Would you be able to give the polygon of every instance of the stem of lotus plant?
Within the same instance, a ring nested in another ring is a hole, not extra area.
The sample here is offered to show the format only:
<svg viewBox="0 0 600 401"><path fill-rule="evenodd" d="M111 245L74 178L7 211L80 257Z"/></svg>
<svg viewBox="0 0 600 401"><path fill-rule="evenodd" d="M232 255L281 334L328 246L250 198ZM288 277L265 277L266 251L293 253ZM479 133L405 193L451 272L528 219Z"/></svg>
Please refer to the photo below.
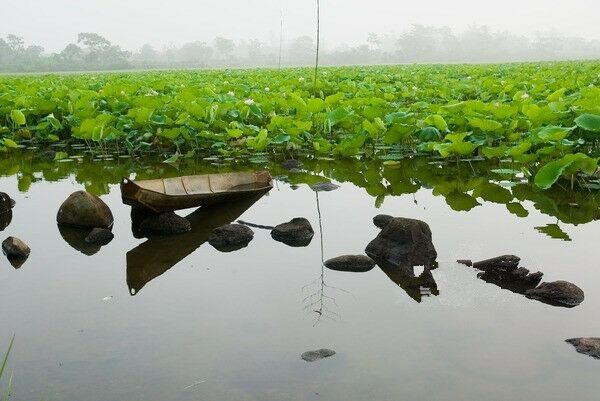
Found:
<svg viewBox="0 0 600 401"><path fill-rule="evenodd" d="M320 0L317 0L317 23L316 46L316 59L314 75L314 95L316 98L317 90L317 81L318 73L319 59L320 37Z"/></svg>
<svg viewBox="0 0 600 401"><path fill-rule="evenodd" d="M278 69L281 69L282 55L283 35L283 12L281 8L280 9L280 33L279 50L278 65Z"/></svg>

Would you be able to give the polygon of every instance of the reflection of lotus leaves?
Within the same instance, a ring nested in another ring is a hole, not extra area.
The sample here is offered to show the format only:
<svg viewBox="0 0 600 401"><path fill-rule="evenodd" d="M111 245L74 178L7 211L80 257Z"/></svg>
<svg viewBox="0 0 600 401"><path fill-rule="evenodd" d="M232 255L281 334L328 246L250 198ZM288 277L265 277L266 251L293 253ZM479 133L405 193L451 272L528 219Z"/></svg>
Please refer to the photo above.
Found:
<svg viewBox="0 0 600 401"><path fill-rule="evenodd" d="M89 229L84 229L80 228L61 225L57 226L62 237L71 247L80 252L88 256L94 255L101 249L101 245L91 244L85 241L85 239L88 235L90 231Z"/></svg>

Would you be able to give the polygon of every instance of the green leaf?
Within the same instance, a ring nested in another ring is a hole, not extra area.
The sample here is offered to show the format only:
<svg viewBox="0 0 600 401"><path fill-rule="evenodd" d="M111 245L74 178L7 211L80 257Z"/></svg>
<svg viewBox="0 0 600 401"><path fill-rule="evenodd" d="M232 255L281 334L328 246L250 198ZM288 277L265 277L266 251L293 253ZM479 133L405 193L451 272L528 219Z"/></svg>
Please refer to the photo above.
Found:
<svg viewBox="0 0 600 401"><path fill-rule="evenodd" d="M327 114L327 118L330 123L331 126L334 126L340 122L341 122L353 114L352 111L342 107L335 109Z"/></svg>
<svg viewBox="0 0 600 401"><path fill-rule="evenodd" d="M18 148L18 144L14 141L12 139L6 138L3 141L5 146L8 148Z"/></svg>
<svg viewBox="0 0 600 401"><path fill-rule="evenodd" d="M569 128L562 127L558 126L547 126L543 128L537 133L539 138L545 141L559 141L566 138L569 134L574 128L573 127Z"/></svg>
<svg viewBox="0 0 600 401"><path fill-rule="evenodd" d="M580 171L589 174L595 173L597 166L597 160L593 159L586 155L581 153L576 154L568 154L560 159L550 162L545 165L539 170L534 179L535 185L544 190L550 188L563 175L571 175Z"/></svg>
<svg viewBox="0 0 600 401"><path fill-rule="evenodd" d="M424 121L425 124L429 126L433 126L439 130L440 131L448 131L448 125L444 118L440 115L435 114L437 115L431 115L427 117Z"/></svg>
<svg viewBox="0 0 600 401"><path fill-rule="evenodd" d="M21 126L26 124L26 118L24 114L19 110L14 109L16 110L12 110L10 115L12 120L15 125Z"/></svg>
<svg viewBox="0 0 600 401"><path fill-rule="evenodd" d="M479 128L482 132L490 132L498 130L502 128L502 124L496 121L488 119L476 118L469 118L468 120L470 125L475 128Z"/></svg>
<svg viewBox="0 0 600 401"><path fill-rule="evenodd" d="M574 119L577 126L587 131L596 132L600 132L600 116L593 114L584 114Z"/></svg>

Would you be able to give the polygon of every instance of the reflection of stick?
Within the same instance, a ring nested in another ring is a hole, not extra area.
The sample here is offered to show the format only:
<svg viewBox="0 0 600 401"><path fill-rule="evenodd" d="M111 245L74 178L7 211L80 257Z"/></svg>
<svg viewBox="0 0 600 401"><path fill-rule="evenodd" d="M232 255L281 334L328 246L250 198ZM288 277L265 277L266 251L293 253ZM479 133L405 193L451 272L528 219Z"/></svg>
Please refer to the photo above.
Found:
<svg viewBox="0 0 600 401"><path fill-rule="evenodd" d="M272 230L276 227L272 226L271 226L256 224L252 223L241 220L236 221L240 224L246 225L246 226L255 228L268 230Z"/></svg>

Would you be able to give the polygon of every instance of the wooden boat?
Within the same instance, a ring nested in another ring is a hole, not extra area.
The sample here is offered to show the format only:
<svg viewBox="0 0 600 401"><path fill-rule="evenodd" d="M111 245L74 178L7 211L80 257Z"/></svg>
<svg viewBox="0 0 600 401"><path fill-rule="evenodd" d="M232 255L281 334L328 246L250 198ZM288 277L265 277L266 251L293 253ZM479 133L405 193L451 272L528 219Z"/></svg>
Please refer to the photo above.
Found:
<svg viewBox="0 0 600 401"><path fill-rule="evenodd" d="M125 204L146 208L157 213L162 213L177 210L216 204L224 202L246 198L251 196L268 192L272 187L272 177L266 170L257 172L240 172L187 176L161 179L134 181L124 177L121 182L122 199Z"/></svg>

